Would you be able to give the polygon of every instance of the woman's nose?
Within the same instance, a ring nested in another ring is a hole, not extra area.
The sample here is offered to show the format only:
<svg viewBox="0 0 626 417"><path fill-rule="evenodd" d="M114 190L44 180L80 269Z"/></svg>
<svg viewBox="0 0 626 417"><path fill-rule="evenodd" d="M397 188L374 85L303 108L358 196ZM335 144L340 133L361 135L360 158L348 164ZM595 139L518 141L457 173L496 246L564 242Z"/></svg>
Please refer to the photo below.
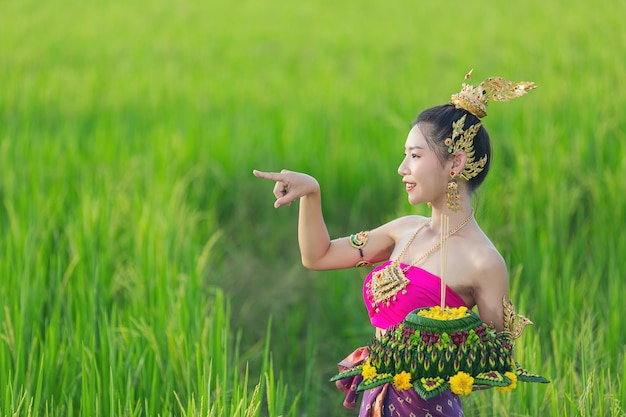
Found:
<svg viewBox="0 0 626 417"><path fill-rule="evenodd" d="M408 170L406 166L406 162L404 159L399 166L398 169L398 174L402 176L403 176L408 173Z"/></svg>

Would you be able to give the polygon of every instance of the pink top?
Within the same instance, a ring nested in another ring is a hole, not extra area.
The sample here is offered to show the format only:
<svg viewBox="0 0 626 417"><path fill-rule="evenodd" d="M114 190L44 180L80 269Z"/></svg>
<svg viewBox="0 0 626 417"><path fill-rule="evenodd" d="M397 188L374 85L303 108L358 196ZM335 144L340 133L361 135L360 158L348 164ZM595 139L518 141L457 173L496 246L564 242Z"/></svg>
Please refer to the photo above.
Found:
<svg viewBox="0 0 626 417"><path fill-rule="evenodd" d="M409 282L405 289L407 294L398 293L395 301L390 301L389 306L381 302L377 307L379 311L374 307L372 294L368 294L367 285L372 278L374 273L388 265L391 261L387 261L372 270L365 279L363 290L363 297L373 326L384 329L402 322L407 315L415 309L440 305L441 281L439 277L419 267L411 266L405 274ZM446 286L446 306L451 307L466 306L464 300L450 287ZM403 268L409 265L401 264Z"/></svg>

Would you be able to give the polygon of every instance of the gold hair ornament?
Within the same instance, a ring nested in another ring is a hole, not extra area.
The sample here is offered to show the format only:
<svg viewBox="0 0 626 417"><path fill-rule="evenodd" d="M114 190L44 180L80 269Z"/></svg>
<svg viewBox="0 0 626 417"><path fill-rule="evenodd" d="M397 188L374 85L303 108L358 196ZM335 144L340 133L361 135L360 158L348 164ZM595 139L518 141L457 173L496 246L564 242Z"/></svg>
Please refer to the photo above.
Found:
<svg viewBox="0 0 626 417"><path fill-rule="evenodd" d="M452 95L451 102L455 107L464 109L480 119L487 115L486 108L489 100L506 101L522 96L537 86L532 82L512 82L499 77L492 77L485 80L475 87L469 84L463 83L461 91ZM484 168L487 162L486 154L481 159L475 160L474 139L482 123L477 123L464 130L466 115L464 115L452 124L452 136L444 141L449 153L464 152L467 157L466 165L460 174L461 178L468 180L479 174ZM469 70L464 79L469 79L473 70Z"/></svg>
<svg viewBox="0 0 626 417"><path fill-rule="evenodd" d="M463 108L479 118L487 116L486 108L490 99L496 101L508 101L520 97L536 87L535 83L526 81L518 82L507 81L501 77L490 77L483 81L476 87L463 83L462 88L460 92L452 95L451 102L458 108ZM469 79L473 70L465 75L465 79Z"/></svg>
<svg viewBox="0 0 626 417"><path fill-rule="evenodd" d="M475 161L474 138L481 126L481 123L474 124L467 129L463 129L467 115L463 115L459 120L453 122L452 129L452 136L444 141L449 153L461 152L466 153L467 161L460 175L463 179L468 180L479 174L483 169L487 162L487 155Z"/></svg>

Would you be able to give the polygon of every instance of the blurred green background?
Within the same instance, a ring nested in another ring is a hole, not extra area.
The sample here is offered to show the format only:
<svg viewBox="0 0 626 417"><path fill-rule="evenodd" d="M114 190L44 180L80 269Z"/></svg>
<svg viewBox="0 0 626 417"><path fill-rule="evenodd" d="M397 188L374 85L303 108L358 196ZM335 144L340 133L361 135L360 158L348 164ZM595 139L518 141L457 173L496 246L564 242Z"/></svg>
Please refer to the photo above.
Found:
<svg viewBox="0 0 626 417"><path fill-rule="evenodd" d="M296 235L297 207L273 209L272 184L252 177L252 169L306 171L320 180L327 226L334 238L374 227L401 214L428 213L426 207L409 207L397 171L410 121L424 108L447 102L472 67L474 83L493 75L536 82L539 88L521 100L491 104L485 122L494 146L492 171L475 198L476 218L509 263L513 303L535 323L518 342L517 355L522 365L553 380L549 386L522 385L512 393L481 392L464 399L466 415L531 416L622 416L626 394L624 273L626 164L626 119L624 2L543 1L511 2L359 1L136 1L82 2L71 0L42 2L0 0L0 415L357 415L341 408L342 397L329 380L339 360L373 336L360 295L364 269L313 273L300 266Z"/></svg>

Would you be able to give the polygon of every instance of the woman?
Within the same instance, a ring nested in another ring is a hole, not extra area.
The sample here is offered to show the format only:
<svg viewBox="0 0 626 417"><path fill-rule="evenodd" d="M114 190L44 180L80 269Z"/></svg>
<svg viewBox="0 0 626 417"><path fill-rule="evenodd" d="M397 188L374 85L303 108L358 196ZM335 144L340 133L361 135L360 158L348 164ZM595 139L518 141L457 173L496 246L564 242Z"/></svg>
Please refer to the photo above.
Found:
<svg viewBox="0 0 626 417"><path fill-rule="evenodd" d="M499 78L490 78L475 87L464 83L461 92L452 96L451 103L427 109L414 121L404 145L404 157L398 168L410 205L428 203L432 209L431 218L415 215L401 217L370 231L336 239L330 239L322 214L320 186L314 178L306 174L283 170L279 173L254 171L255 176L276 182L274 189L276 209L300 198L298 230L299 243L303 266L316 271L380 264L365 279L363 295L377 337L383 335L386 329L401 322L408 313L418 308L440 305L442 264L438 253L443 237L446 243L446 306L477 308L482 321L495 327L498 332L503 330L503 299L510 298L506 263L474 218L471 203L472 194L487 176L491 159L489 137L480 120L486 115L487 100L507 101L535 87L533 83L512 83ZM411 389L399 391L391 383L365 391L359 416L463 416L459 396L449 391L425 401ZM356 400L355 389L362 377L338 382L338 387L348 394L344 405L353 408ZM368 357L367 348L360 348L339 364L341 368L348 368Z"/></svg>

